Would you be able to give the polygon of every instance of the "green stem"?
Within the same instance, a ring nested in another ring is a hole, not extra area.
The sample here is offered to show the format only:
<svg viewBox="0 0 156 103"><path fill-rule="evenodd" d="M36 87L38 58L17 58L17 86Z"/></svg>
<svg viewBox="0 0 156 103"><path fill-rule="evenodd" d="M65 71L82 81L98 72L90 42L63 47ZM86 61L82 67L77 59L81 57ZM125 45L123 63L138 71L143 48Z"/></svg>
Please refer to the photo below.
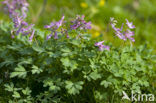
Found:
<svg viewBox="0 0 156 103"><path fill-rule="evenodd" d="M42 7L38 12L36 16L36 22L38 19L42 14L45 10L46 5L48 0L43 0L43 4Z"/></svg>

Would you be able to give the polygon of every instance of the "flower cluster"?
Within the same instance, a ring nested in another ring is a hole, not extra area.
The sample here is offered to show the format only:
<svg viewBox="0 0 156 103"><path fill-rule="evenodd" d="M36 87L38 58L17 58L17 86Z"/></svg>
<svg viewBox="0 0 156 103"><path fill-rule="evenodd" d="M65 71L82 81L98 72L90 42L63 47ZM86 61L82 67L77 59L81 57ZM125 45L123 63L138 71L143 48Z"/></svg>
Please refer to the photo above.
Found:
<svg viewBox="0 0 156 103"><path fill-rule="evenodd" d="M86 22L84 19L85 16L83 15L81 16L77 15L76 19L71 22L74 23L70 26L72 30L73 29L78 29L79 27L80 30L84 30L91 29L91 22Z"/></svg>
<svg viewBox="0 0 156 103"><path fill-rule="evenodd" d="M121 39L125 41L128 39L132 41L133 42L135 42L135 39L131 36L134 36L134 32L130 30L132 29L136 28L135 27L132 22L129 22L126 18L126 23L128 27L128 30L127 28L125 32L123 29L124 24L123 22L121 28L119 28L115 27L117 22L114 18L111 18L111 25L115 32L116 36L117 36Z"/></svg>
<svg viewBox="0 0 156 103"><path fill-rule="evenodd" d="M33 30L32 29L34 25L34 24L27 25L29 24L23 20L27 17L27 16L26 12L28 11L28 7L29 5L26 0L6 0L2 2L4 3L2 4L6 5L6 7L9 13L10 17L12 20L14 24L14 29L13 33L15 30L15 34L18 35L21 33L23 34L21 35L27 35L31 33L32 33L31 35L33 35L35 31ZM14 36L12 33L12 38L14 38ZM34 36L30 36L32 37Z"/></svg>
<svg viewBox="0 0 156 103"><path fill-rule="evenodd" d="M13 20L14 26L15 31L16 29L16 35L19 35L19 33L22 33L22 35L26 35L30 34L34 25L35 24L27 25L29 24L22 19L22 18L17 15L18 16L14 16Z"/></svg>
<svg viewBox="0 0 156 103"><path fill-rule="evenodd" d="M75 20L71 21L72 24L70 25L69 29L61 28L61 33L66 35L67 37L68 38L69 38L68 31L73 30L84 30L91 29L91 22L86 22L84 19L85 16L84 15L80 16L78 15ZM54 39L58 39L58 34L57 36L59 27L63 26L63 24L67 22L64 21L65 16L64 16L57 22L52 22L48 25L43 26L51 31L51 33L47 36L47 40L49 40L54 34Z"/></svg>
<svg viewBox="0 0 156 103"><path fill-rule="evenodd" d="M51 22L50 25L45 25L45 28L49 29L51 32L51 34L47 36L47 40L50 39L53 35L54 33L54 39L58 39L58 37L57 32L58 34L57 29L63 25L65 16L62 16L61 20L60 20L57 22Z"/></svg>
<svg viewBox="0 0 156 103"><path fill-rule="evenodd" d="M95 43L95 46L99 47L99 50L102 51L105 49L109 51L110 49L110 47L108 46L103 45L104 41L100 41L100 42Z"/></svg>
<svg viewBox="0 0 156 103"><path fill-rule="evenodd" d="M14 16L18 14L19 16L19 14L24 18L26 18L27 15L26 14L27 10L28 12L28 7L29 5L26 0L4 0L2 3L6 5L6 9L7 9L10 15L10 17ZM20 12L15 12L18 11Z"/></svg>

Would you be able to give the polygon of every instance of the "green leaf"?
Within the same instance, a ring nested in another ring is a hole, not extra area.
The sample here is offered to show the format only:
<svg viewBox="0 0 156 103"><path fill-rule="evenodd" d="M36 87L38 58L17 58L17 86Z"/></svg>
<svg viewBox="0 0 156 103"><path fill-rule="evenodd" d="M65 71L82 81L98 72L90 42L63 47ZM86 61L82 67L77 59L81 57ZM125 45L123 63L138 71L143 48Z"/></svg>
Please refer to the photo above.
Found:
<svg viewBox="0 0 156 103"><path fill-rule="evenodd" d="M16 91L14 91L12 96L15 98L20 98L21 97L19 93Z"/></svg>
<svg viewBox="0 0 156 103"><path fill-rule="evenodd" d="M22 58L18 64L18 65L27 64L31 64L32 62L32 58L27 58L29 59Z"/></svg>
<svg viewBox="0 0 156 103"><path fill-rule="evenodd" d="M106 88L111 85L113 84L110 82L106 82L108 81L104 80L99 84L102 85Z"/></svg>
<svg viewBox="0 0 156 103"><path fill-rule="evenodd" d="M64 66L69 67L70 66L70 62L69 58L61 58L61 62L62 62Z"/></svg>
<svg viewBox="0 0 156 103"><path fill-rule="evenodd" d="M71 52L69 48L62 48L61 51L65 53L70 53Z"/></svg>
<svg viewBox="0 0 156 103"><path fill-rule="evenodd" d="M34 65L32 66L33 70L31 70L32 74L38 74L42 72L43 70Z"/></svg>
<svg viewBox="0 0 156 103"><path fill-rule="evenodd" d="M79 40L72 40L71 43L72 44L76 46L79 46L80 42Z"/></svg>
<svg viewBox="0 0 156 103"><path fill-rule="evenodd" d="M14 77L25 78L27 74L27 72L23 66L19 65L17 65L19 66L15 68L15 72L12 72L10 76L12 79Z"/></svg>
<svg viewBox="0 0 156 103"><path fill-rule="evenodd" d="M71 71L73 71L77 68L78 64L77 65L76 61L72 60L71 59L70 64Z"/></svg>
<svg viewBox="0 0 156 103"><path fill-rule="evenodd" d="M30 95L31 91L27 86L26 89L22 90L22 93L25 95Z"/></svg>
<svg viewBox="0 0 156 103"><path fill-rule="evenodd" d="M10 86L9 84L5 84L4 86L6 91L13 92L14 90L14 85L11 81Z"/></svg>
<svg viewBox="0 0 156 103"><path fill-rule="evenodd" d="M93 80L97 80L97 79L101 78L101 75L99 74L95 71L93 73L92 71L89 75Z"/></svg>
<svg viewBox="0 0 156 103"><path fill-rule="evenodd" d="M16 61L12 58L8 58L6 59L5 60L5 61L1 63L0 62L0 67L11 65L14 65L12 64Z"/></svg>
<svg viewBox="0 0 156 103"><path fill-rule="evenodd" d="M72 53L69 48L62 48L61 51L63 52L62 55L63 56L65 57L66 56L70 55Z"/></svg>
<svg viewBox="0 0 156 103"><path fill-rule="evenodd" d="M82 85L85 83L82 81L76 82L74 83L70 81L67 81L65 82L66 84L65 88L67 89L69 94L74 94L72 95L79 94L80 90L82 90Z"/></svg>
<svg viewBox="0 0 156 103"><path fill-rule="evenodd" d="M33 47L32 45L33 50L34 50L39 53L41 53L45 51L44 49L38 46L34 45Z"/></svg>
<svg viewBox="0 0 156 103"><path fill-rule="evenodd" d="M56 79L54 80L53 80L49 78L49 79L43 81L44 85L42 86L47 87L49 87L49 90L55 92L55 93L61 89L59 86L61 85L61 80L59 79L54 78Z"/></svg>

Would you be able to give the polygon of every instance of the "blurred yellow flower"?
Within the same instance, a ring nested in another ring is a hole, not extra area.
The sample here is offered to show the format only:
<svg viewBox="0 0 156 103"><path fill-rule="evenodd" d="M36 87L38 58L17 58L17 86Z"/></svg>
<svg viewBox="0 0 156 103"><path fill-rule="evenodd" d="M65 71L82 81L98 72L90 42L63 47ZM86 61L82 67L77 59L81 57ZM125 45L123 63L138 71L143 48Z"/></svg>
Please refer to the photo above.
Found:
<svg viewBox="0 0 156 103"><path fill-rule="evenodd" d="M100 32L98 31L94 31L92 35L93 38L95 38L99 36L100 34Z"/></svg>
<svg viewBox="0 0 156 103"><path fill-rule="evenodd" d="M83 8L87 8L88 6L88 4L84 2L81 2L80 6Z"/></svg>
<svg viewBox="0 0 156 103"><path fill-rule="evenodd" d="M101 7L105 5L105 0L100 0L99 5L100 7L101 5Z"/></svg>

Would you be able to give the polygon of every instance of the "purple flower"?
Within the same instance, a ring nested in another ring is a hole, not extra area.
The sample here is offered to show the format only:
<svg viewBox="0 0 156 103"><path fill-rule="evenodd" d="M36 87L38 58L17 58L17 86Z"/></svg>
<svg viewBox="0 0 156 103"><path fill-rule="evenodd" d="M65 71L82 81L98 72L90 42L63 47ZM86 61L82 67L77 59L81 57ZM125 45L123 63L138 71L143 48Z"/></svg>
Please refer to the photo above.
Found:
<svg viewBox="0 0 156 103"><path fill-rule="evenodd" d="M95 43L95 46L99 46L103 44L105 42L103 41Z"/></svg>
<svg viewBox="0 0 156 103"><path fill-rule="evenodd" d="M134 35L134 32L133 32L128 29L125 31L123 31L123 27L124 23L123 22L121 28L116 28L115 26L117 22L118 21L114 20L114 18L111 18L111 23L110 23L115 32L116 36L117 36L121 39L125 41L128 39L134 42L135 40L135 39L131 37ZM127 23L126 23L130 29L132 29L136 27L131 23L133 22L129 22L126 18Z"/></svg>
<svg viewBox="0 0 156 103"><path fill-rule="evenodd" d="M28 26L24 28L24 26L21 30L21 34L22 32L24 35L24 33L29 31L33 28L34 24L32 24Z"/></svg>
<svg viewBox="0 0 156 103"><path fill-rule="evenodd" d="M51 38L53 33L54 33L54 39L58 39L57 30L59 27L63 25L65 16L62 16L61 20L60 20L57 22L51 22L50 25L45 25L44 27L48 29L52 32L48 37L47 35L47 40Z"/></svg>
<svg viewBox="0 0 156 103"><path fill-rule="evenodd" d="M126 38L134 42L135 42L135 39L131 37L134 36L134 32L129 30L128 29L125 33Z"/></svg>
<svg viewBox="0 0 156 103"><path fill-rule="evenodd" d="M56 30L61 26L62 26L65 16L62 16L61 20L57 22L51 22L50 25L45 25L44 27L48 29L51 29Z"/></svg>
<svg viewBox="0 0 156 103"><path fill-rule="evenodd" d="M87 22L86 24L85 22L85 29L91 29L91 22Z"/></svg>
<svg viewBox="0 0 156 103"><path fill-rule="evenodd" d="M58 29L61 25L62 26L65 16L62 16L61 20L55 23L55 24L57 27Z"/></svg>
<svg viewBox="0 0 156 103"><path fill-rule="evenodd" d="M58 39L58 36L56 31L54 34L54 39Z"/></svg>
<svg viewBox="0 0 156 103"><path fill-rule="evenodd" d="M31 36L30 35L29 40L31 43L34 36L35 30L33 30Z"/></svg>
<svg viewBox="0 0 156 103"><path fill-rule="evenodd" d="M66 33L66 37L69 38L69 35L67 34Z"/></svg>
<svg viewBox="0 0 156 103"><path fill-rule="evenodd" d="M76 23L78 24L74 24L70 26L72 30L73 29L77 29L80 25L80 22Z"/></svg>
<svg viewBox="0 0 156 103"><path fill-rule="evenodd" d="M79 14L74 21L71 22L73 23L70 27L70 28L75 30L76 29L80 28L80 30L84 30L91 29L91 22L86 22L84 19L85 16L83 14L80 18Z"/></svg>
<svg viewBox="0 0 156 103"><path fill-rule="evenodd" d="M102 51L105 49L109 51L110 49L110 47L108 46L103 45L104 41L99 42L95 43L95 46L99 47L99 50Z"/></svg>
<svg viewBox="0 0 156 103"><path fill-rule="evenodd" d="M115 32L116 36L117 36L121 39L125 41L126 39L126 38L123 33L119 32L121 31L117 31Z"/></svg>
<svg viewBox="0 0 156 103"><path fill-rule="evenodd" d="M132 22L129 22L126 18L126 22L127 26L131 29L134 29L135 27Z"/></svg>
<svg viewBox="0 0 156 103"><path fill-rule="evenodd" d="M116 36L123 40L126 40L126 38L121 31L123 30L123 25L125 24L122 24L121 28L117 28L116 29L115 24L111 23L111 25L115 32Z"/></svg>
<svg viewBox="0 0 156 103"><path fill-rule="evenodd" d="M28 5L27 0L4 0L2 3L7 6L4 7L6 7L9 13L10 17L12 20L14 24L14 30L12 30L16 32L16 35L20 35L18 34L22 33L22 35L27 35L31 33L31 31L32 33L33 35L34 31L32 32L32 27L34 26L34 24L28 25L28 23L23 20L25 19L27 15L26 13L28 10L29 3Z"/></svg>
<svg viewBox="0 0 156 103"><path fill-rule="evenodd" d="M103 51L105 49L109 51L110 49L110 47L109 46L101 45L99 47L100 52L101 51Z"/></svg>
<svg viewBox="0 0 156 103"><path fill-rule="evenodd" d="M28 23L24 21L21 23L23 26L28 26Z"/></svg>
<svg viewBox="0 0 156 103"><path fill-rule="evenodd" d="M55 23L51 22L50 25L45 25L44 27L48 29L53 28L51 27L55 26Z"/></svg>
<svg viewBox="0 0 156 103"><path fill-rule="evenodd" d="M16 15L17 15L17 13L23 17L24 19L27 15L26 16L26 11L28 11L28 7L29 5L26 0L4 0L2 3L7 6L6 7L8 10L11 18L12 17ZM19 11L21 12L16 12Z"/></svg>
<svg viewBox="0 0 156 103"><path fill-rule="evenodd" d="M51 34L47 36L46 40L48 40L53 36L52 33Z"/></svg>
<svg viewBox="0 0 156 103"><path fill-rule="evenodd" d="M14 38L16 37L13 35L11 35L12 40Z"/></svg>
<svg viewBox="0 0 156 103"><path fill-rule="evenodd" d="M21 18L17 15L12 18L13 19L14 27L17 28L19 27L22 21L22 18Z"/></svg>
<svg viewBox="0 0 156 103"><path fill-rule="evenodd" d="M19 35L20 31L21 33L22 27L23 26L20 26L16 32L16 35Z"/></svg>
<svg viewBox="0 0 156 103"><path fill-rule="evenodd" d="M22 35L28 35L31 31L34 25L35 24L32 24L28 26L29 25L25 22L21 22L23 23L20 23L18 29L17 27L16 35L19 35L19 33L22 33ZM26 26L28 27L25 27Z"/></svg>

